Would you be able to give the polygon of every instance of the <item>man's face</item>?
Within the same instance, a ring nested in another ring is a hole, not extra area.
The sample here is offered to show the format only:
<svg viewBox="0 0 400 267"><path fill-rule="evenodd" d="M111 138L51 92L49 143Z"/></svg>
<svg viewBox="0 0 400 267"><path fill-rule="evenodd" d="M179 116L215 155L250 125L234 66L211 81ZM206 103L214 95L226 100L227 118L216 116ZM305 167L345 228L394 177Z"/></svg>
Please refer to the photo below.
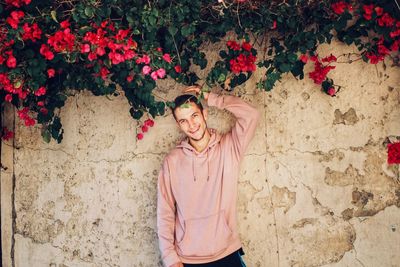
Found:
<svg viewBox="0 0 400 267"><path fill-rule="evenodd" d="M175 110L175 114L176 120L180 129L191 139L195 141L200 141L204 136L206 132L207 127L206 123L207 115L207 111L205 110L201 111L199 107L195 104L191 102L183 105Z"/></svg>

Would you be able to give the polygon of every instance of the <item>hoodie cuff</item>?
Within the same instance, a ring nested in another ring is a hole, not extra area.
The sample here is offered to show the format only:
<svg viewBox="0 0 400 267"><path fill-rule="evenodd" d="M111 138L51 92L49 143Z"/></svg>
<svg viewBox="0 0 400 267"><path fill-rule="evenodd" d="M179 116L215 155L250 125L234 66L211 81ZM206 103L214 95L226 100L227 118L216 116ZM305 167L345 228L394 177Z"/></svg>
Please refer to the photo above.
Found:
<svg viewBox="0 0 400 267"><path fill-rule="evenodd" d="M207 102L208 106L214 106L220 109L223 108L223 95L219 95L215 93L210 92L208 97L208 101Z"/></svg>
<svg viewBox="0 0 400 267"><path fill-rule="evenodd" d="M171 253L163 259L164 264L166 267L170 267L172 265L176 263L181 262L181 261L177 254L175 253Z"/></svg>

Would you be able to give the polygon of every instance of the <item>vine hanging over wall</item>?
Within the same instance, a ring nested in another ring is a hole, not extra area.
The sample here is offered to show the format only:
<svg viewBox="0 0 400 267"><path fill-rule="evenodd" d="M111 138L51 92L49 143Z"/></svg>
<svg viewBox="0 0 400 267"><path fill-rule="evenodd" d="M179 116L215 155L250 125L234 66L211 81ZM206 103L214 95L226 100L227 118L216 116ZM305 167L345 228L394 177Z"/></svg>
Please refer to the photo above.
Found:
<svg viewBox="0 0 400 267"><path fill-rule="evenodd" d="M153 93L157 80L170 77L183 84L194 84L200 79L191 68L192 63L206 69L208 62L199 48L210 42L226 41L226 49L219 51L220 58L210 70L205 81L209 87L218 85L230 90L246 82L256 69L265 68L265 75L257 86L263 90L271 90L284 73L289 73L302 80L305 76L303 69L308 60L313 61L315 68L308 75L327 95L334 96L340 88L326 75L336 67L332 64L337 60L336 55L320 58L316 52L318 46L335 38L349 45L354 43L359 51L358 58L375 65L389 56L397 66L399 61L400 34L399 7L396 1L389 0L375 1L327 1L292 0L282 1L243 0L191 0L169 1L88 0L80 1L6 0L0 4L0 96L2 108L7 101L18 108L18 116L28 127L38 123L42 125L42 136L47 143L53 138L61 143L63 133L62 124L57 113L73 90L89 90L95 95L117 94L116 85L120 85L131 107L130 113L134 119L139 120L147 113L152 117L164 114L167 102L157 101ZM13 133L3 127L2 139L12 138ZM236 32L237 40L226 39L227 32ZM144 125L145 131L155 123L149 118ZM263 51L258 51L253 47L262 47Z"/></svg>

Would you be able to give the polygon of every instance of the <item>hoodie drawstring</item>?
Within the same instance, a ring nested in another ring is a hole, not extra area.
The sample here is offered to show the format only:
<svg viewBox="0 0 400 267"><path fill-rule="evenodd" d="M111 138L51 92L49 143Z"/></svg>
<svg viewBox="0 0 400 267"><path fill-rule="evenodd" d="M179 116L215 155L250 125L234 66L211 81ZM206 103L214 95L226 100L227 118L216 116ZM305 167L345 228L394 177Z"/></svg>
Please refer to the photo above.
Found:
<svg viewBox="0 0 400 267"><path fill-rule="evenodd" d="M191 157L192 159L192 169L194 180L195 182L196 180L196 176L194 164L194 158L193 153Z"/></svg>
<svg viewBox="0 0 400 267"><path fill-rule="evenodd" d="M209 153L209 148L206 149L207 165L207 182L209 181L210 175L210 170ZM196 177L195 166L194 158L195 158L193 154L192 153L191 159L192 157L192 169L194 180L195 181L196 181Z"/></svg>

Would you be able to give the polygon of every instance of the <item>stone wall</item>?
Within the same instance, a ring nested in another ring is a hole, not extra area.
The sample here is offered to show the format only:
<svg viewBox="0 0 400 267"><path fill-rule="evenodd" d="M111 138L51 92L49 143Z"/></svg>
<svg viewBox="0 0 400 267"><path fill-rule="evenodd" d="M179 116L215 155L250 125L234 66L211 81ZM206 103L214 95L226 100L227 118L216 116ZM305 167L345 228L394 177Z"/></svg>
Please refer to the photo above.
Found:
<svg viewBox="0 0 400 267"><path fill-rule="evenodd" d="M336 98L327 96L309 78L299 81L287 75L271 92L261 92L254 88L262 73L256 73L245 85L234 92L255 105L264 115L242 164L239 186L239 227L246 254L244 258L249 267L320 266L362 266L379 267L400 266L400 182L398 165L387 166L386 142L400 137L400 68L391 67L389 61L376 65L356 61L350 64L338 63L330 75L341 88ZM81 267L123 266L148 267L161 266L156 233L156 180L162 159L181 137L170 112L166 116L156 118L156 123L140 142L135 140L137 125L130 117L128 104L122 95L115 97L96 97L84 92L69 98L61 113L65 134L61 144L42 142L38 127L27 128L15 119L16 138L12 141L2 143L1 202L1 217L3 266L33 267ZM234 121L229 112L212 109L209 126L227 132ZM160 81L157 96L171 100L179 94L182 87L171 80ZM355 48L336 44L320 47L320 55L355 53ZM8 108L3 115L9 128L13 128L14 110ZM210 61L216 60L216 48L206 53ZM309 63L306 67L306 74L314 67Z"/></svg>

